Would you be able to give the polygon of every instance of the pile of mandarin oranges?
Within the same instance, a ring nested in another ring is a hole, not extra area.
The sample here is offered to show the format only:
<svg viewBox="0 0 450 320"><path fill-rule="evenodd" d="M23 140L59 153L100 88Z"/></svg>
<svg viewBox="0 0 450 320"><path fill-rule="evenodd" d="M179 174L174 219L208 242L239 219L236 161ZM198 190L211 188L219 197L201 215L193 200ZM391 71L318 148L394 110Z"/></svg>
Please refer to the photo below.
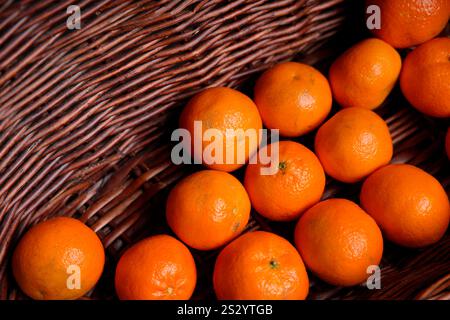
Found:
<svg viewBox="0 0 450 320"><path fill-rule="evenodd" d="M243 165L235 160L212 164L184 178L173 187L167 199L166 219L174 235L155 235L140 241L126 250L117 263L115 274L115 287L118 299L189 299L195 290L197 278L196 264L190 250L218 250L211 284L218 299L306 299L309 291L308 272L335 286L353 286L366 282L369 267L379 265L385 240L410 248L421 248L438 242L446 233L450 216L448 195L439 182L425 171L409 164L390 164L394 147L387 124L374 110L382 104L398 81L403 95L411 106L427 116L450 119L450 39L439 35L449 22L450 2L445 0L411 1L368 0L381 8L382 29L372 31L375 37L366 39L349 48L333 62L326 77L312 66L294 62L280 63L265 71L255 83L253 99L233 89L224 87L207 88L195 95L184 108L180 117L180 126L194 135L194 121L201 121L203 130L214 128L226 135L227 129L278 129L282 140L252 148L246 139L240 143L246 146L245 160L263 149L270 155L274 149L278 152L278 165L274 174L264 175L261 170L267 165L258 160L247 165L242 182L231 173ZM102 273L106 256L101 241L92 230L76 219L59 216L40 223L30 229L19 241L12 258L12 270L17 283L25 294L34 299L75 299L81 297L94 287ZM245 232L252 208L266 219L280 222L295 221L294 243L274 233L262 231ZM339 197L321 201L327 177L349 184L361 183L359 204ZM315 132L314 151L291 139ZM193 149L192 158L201 158L209 143L205 140L201 148ZM450 157L450 133L447 133L446 142L442 147ZM402 61L397 49L412 48ZM341 109L330 116L333 100ZM80 278L69 277L78 273ZM72 265L73 273L67 271Z"/></svg>

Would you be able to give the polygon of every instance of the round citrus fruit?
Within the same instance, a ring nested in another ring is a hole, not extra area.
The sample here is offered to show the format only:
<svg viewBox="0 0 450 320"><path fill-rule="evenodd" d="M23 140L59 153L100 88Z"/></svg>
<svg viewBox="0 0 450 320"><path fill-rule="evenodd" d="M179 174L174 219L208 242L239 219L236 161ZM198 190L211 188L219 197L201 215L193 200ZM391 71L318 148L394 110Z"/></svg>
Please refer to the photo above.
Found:
<svg viewBox="0 0 450 320"><path fill-rule="evenodd" d="M167 200L166 213L167 222L178 237L187 244L195 249L206 250L217 248L227 243L242 232L248 221L251 207L249 198L243 185L233 176L225 172L209 170L205 170L195 173L181 180L171 191Z"/></svg>
<svg viewBox="0 0 450 320"><path fill-rule="evenodd" d="M447 0L366 0L367 6L373 5L377 5L380 10L380 28L371 30L375 35L397 48L404 48L420 44L437 36L446 26L449 18L450 10L450 2Z"/></svg>
<svg viewBox="0 0 450 320"><path fill-rule="evenodd" d="M209 168L229 172L243 166L250 156L257 151L261 136L262 122L256 106L251 99L239 92L230 88L223 87L207 88L195 95L189 102L182 112L180 118L180 127L188 130L191 136L191 152L195 160L204 164ZM196 148L196 141L201 141Z"/></svg>
<svg viewBox="0 0 450 320"><path fill-rule="evenodd" d="M393 146L388 127L381 117L369 110L360 108L346 108L337 113L319 128L315 140L315 151L321 162L326 173L338 180L343 182L352 183L361 180L378 168L389 163L393 154Z"/></svg>
<svg viewBox="0 0 450 320"><path fill-rule="evenodd" d="M41 300L64 300L79 298L93 288L102 274L105 258L103 246L95 232L77 219L65 217L57 217L38 224L30 229L19 242L14 252L12 260L12 268L15 279L22 290L31 298Z"/></svg>
<svg viewBox="0 0 450 320"><path fill-rule="evenodd" d="M449 221L449 202L446 192L436 179L419 168L405 164L396 164L383 167L369 176L363 184L360 197L362 206L377 222L387 238L400 245L410 247L422 247L436 242L445 234Z"/></svg>
<svg viewBox="0 0 450 320"><path fill-rule="evenodd" d="M401 59L397 51L384 41L372 38L364 40L351 47L335 60L330 69L329 75L330 83L335 100L343 107L357 107L369 109L373 109L381 105L393 88L398 78L401 68Z"/></svg>
<svg viewBox="0 0 450 320"><path fill-rule="evenodd" d="M293 220L299 217L302 212L320 200L325 186L325 175L322 166L314 153L302 145L298 143L290 141L282 141L264 147L261 151L272 157L273 152L278 148L278 166L277 171L269 174L263 172L262 169L267 169L274 164L263 164L261 160L254 164L249 164L246 170L244 182L245 187L248 193L252 204L256 211L265 217L272 220L283 221Z"/></svg>
<svg viewBox="0 0 450 320"><path fill-rule="evenodd" d="M302 259L294 247L285 239L272 233L261 231L247 233L238 238L224 248L216 260L213 277L214 288L217 298L221 300L301 300L306 298L309 288L309 280Z"/></svg>
<svg viewBox="0 0 450 320"><path fill-rule="evenodd" d="M295 231L295 243L307 267L321 279L331 284L341 286L351 286L361 283L368 278L368 266L378 265L381 259L383 250L383 241L381 232L374 220L357 205L349 200L341 199L333 199L320 202L305 212L298 222Z"/></svg>
<svg viewBox="0 0 450 320"><path fill-rule="evenodd" d="M400 83L402 91L407 100L417 109L421 112L433 117L450 117L450 38L436 38L421 45L407 55L405 59L404 64L400 78Z"/></svg>
<svg viewBox="0 0 450 320"><path fill-rule="evenodd" d="M254 92L254 99L265 125L270 129L279 129L281 135L289 137L299 136L308 132L319 126L330 112L332 101L332 94L327 80L319 71L312 67L305 64L292 62L285 62L277 65L264 72L262 76L257 81Z"/></svg>
<svg viewBox="0 0 450 320"><path fill-rule="evenodd" d="M131 247L122 255L117 265L115 277L115 286L118 297L122 300L186 300L190 298L194 290L196 283L196 268L194 260L190 252L186 246L178 240L168 235L157 235L142 240Z"/></svg>

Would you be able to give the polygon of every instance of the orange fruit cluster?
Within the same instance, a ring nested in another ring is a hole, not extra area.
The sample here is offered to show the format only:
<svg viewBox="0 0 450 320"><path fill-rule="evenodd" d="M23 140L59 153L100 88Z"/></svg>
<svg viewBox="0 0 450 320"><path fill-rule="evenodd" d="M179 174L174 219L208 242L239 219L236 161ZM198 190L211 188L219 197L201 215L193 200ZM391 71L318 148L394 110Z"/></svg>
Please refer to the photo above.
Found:
<svg viewBox="0 0 450 320"><path fill-rule="evenodd" d="M140 241L124 252L116 267L115 286L119 299L190 299L196 285L197 273L194 259L188 247L198 250L220 249L213 272L213 286L218 299L306 299L309 289L307 269L326 282L339 286L352 286L364 282L368 276L368 267L379 265L383 252L383 237L401 246L417 248L436 243L446 233L450 216L449 199L441 184L432 176L419 168L405 164L389 164L393 155L393 144L387 124L372 110L382 105L399 79L402 92L415 108L429 116L450 117L450 39L434 38L448 22L450 3L443 0L418 1L393 1L373 0L366 3L381 6L383 28L374 32L377 38L364 40L345 51L331 66L328 79L313 67L301 63L289 62L278 64L262 74L255 86L253 100L234 89L221 87L205 89L192 98L181 113L179 126L195 137L196 125L201 124L202 143L198 146L191 140L193 158L204 163L209 170L199 171L179 181L168 195L166 210L167 223L179 240L169 235L156 235ZM35 299L73 299L81 297L95 285L103 269L104 251L100 241L94 232L77 220L68 218L55 218L39 224L28 231L18 244L13 257L13 271L18 284L26 294ZM294 245L274 233L259 231L245 233L252 206L261 216L274 221L296 221ZM229 129L261 131L263 124L270 129L278 129L283 137L294 138L316 130L314 152L298 142L286 140L260 147L261 135L257 135L255 144ZM344 183L362 182L359 205L347 199L330 199L322 201L327 175ZM226 160L228 144L223 143L224 153L218 157L221 163L210 163L204 157L211 141L202 136L210 128L234 142L230 150L235 157ZM67 268L73 265L81 271L82 277L75 291L68 287ZM274 174L261 173L270 166L254 155L259 150L278 159ZM257 159L246 167L243 183L230 173L246 164L250 159ZM420 45L409 53L403 63L396 48ZM333 99L343 108L328 119ZM445 148L450 159L450 128L446 137ZM236 157L240 149L244 149L244 164Z"/></svg>

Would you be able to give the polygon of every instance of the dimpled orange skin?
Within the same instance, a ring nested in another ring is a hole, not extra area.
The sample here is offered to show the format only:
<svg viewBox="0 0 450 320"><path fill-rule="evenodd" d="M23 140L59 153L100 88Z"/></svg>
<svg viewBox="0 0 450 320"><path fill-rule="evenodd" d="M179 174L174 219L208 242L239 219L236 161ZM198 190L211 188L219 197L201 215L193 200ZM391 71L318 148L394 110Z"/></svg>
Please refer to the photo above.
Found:
<svg viewBox="0 0 450 320"><path fill-rule="evenodd" d="M244 162L256 151L259 144L261 135L259 131L262 127L262 122L257 107L250 98L240 92L230 88L222 87L216 87L212 88L208 88L195 95L188 103L182 112L180 118L180 127L188 130L191 135L191 146L194 159L201 160L207 168L229 172L234 171L245 164L240 162L238 158L238 150L245 150L244 158ZM223 155L220 159L221 163L216 163L208 164L205 160L203 151L212 143L209 141L203 141L201 150L194 148L194 121L201 121L202 125L202 136L207 129L215 129L220 131L224 137L223 150ZM241 140L236 133L234 135L228 134L229 150L235 157L227 161L226 156L226 129L245 130L252 129L255 133L254 143L247 137Z"/></svg>
<svg viewBox="0 0 450 320"><path fill-rule="evenodd" d="M355 108L346 108L337 113L320 127L315 138L315 151L326 173L337 180L348 183L354 183L364 178L378 168L389 163L393 154L393 145L389 130L384 120L375 113L367 109Z"/></svg>
<svg viewBox="0 0 450 320"><path fill-rule="evenodd" d="M419 111L433 117L450 117L450 38L436 38L421 45L408 54L405 59L403 69L400 78L401 89L404 95L411 104Z"/></svg>
<svg viewBox="0 0 450 320"><path fill-rule="evenodd" d="M339 286L352 286L363 282L368 278L367 268L372 265L378 265L381 259L383 250L383 240L381 232L374 220L357 205L349 200L341 199L331 199L320 202L305 212L298 222L295 231L295 243L307 267L320 278L328 283Z"/></svg>
<svg viewBox="0 0 450 320"><path fill-rule="evenodd" d="M450 2L447 0L367 0L366 5L379 5L381 16L381 28L371 30L375 35L397 48L405 48L420 44L433 38L439 34L445 27L448 21L450 12Z"/></svg>
<svg viewBox="0 0 450 320"><path fill-rule="evenodd" d="M270 129L279 129L281 135L288 137L294 137L302 135L316 128L324 120L331 110L332 98L331 90L327 80L319 71L312 67L305 64L292 62L285 62L277 65L264 72L262 76L257 81L254 92L254 99L265 125Z"/></svg>
<svg viewBox="0 0 450 320"><path fill-rule="evenodd" d="M446 152L449 159L450 159L450 126L448 130L447 129L446 140L445 146L446 148Z"/></svg>
<svg viewBox="0 0 450 320"><path fill-rule="evenodd" d="M329 75L329 79L333 94L334 99L343 107L356 107L370 109L374 109L381 105L393 88L398 78L401 68L401 58L395 49L385 42L378 39L373 38L364 40L351 47L335 60L330 69Z"/></svg>
<svg viewBox="0 0 450 320"><path fill-rule="evenodd" d="M79 298L92 289L102 274L105 258L103 246L96 233L78 220L65 217L58 217L40 223L31 228L21 239L14 252L12 260L12 269L14 276L22 291L30 297L37 300L66 300ZM81 288L68 288L67 284L70 276L76 276L76 269L72 270L73 266L79 267L80 282Z"/></svg>
<svg viewBox="0 0 450 320"><path fill-rule="evenodd" d="M190 298L195 288L197 276L195 262L190 252L186 246L178 240L168 235L157 235L142 240L128 249L119 260L116 270L115 279L115 286L118 297L122 300L186 300Z"/></svg>
<svg viewBox="0 0 450 320"><path fill-rule="evenodd" d="M319 160L314 153L302 145L292 141L282 141L278 143L279 153L279 164L277 173L270 175L261 175L261 168L270 166L259 163L255 164L249 164L245 174L244 185L249 195L252 204L256 211L268 219L279 221L287 221L296 219L308 208L319 201L323 193L325 185L325 174ZM271 155L273 144L268 146L268 155ZM264 148L261 152L266 152Z"/></svg>
<svg viewBox="0 0 450 320"><path fill-rule="evenodd" d="M378 170L366 179L362 188L360 197L362 206L377 222L387 238L397 244L408 247L422 247L437 242L445 234L449 221L449 205L448 198L444 189L436 179L421 169L407 164L397 164L386 166Z"/></svg>
<svg viewBox="0 0 450 320"><path fill-rule="evenodd" d="M309 280L302 259L294 247L285 239L272 233L261 231L257 231L244 234L225 247L219 255L216 261L213 277L214 288L217 298L221 300L305 300L309 290Z"/></svg>
<svg viewBox="0 0 450 320"><path fill-rule="evenodd" d="M178 237L189 246L201 250L210 250L224 245L242 232L248 221L251 207L249 198L245 189L238 179L225 172L209 170L203 170L187 177L180 181L171 191L167 200L166 213L167 222Z"/></svg>

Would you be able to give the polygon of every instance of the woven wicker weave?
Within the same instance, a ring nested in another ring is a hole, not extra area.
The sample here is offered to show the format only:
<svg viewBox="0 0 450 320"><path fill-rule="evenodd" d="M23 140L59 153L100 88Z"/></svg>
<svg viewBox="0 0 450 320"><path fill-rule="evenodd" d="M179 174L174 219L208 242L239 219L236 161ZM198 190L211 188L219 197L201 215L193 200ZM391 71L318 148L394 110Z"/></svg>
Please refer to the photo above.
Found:
<svg viewBox="0 0 450 320"><path fill-rule="evenodd" d="M91 294L92 298L114 298L112 276L117 258L128 245L149 234L169 232L164 220L164 200L170 185L194 168L173 166L169 160L170 148L168 134L176 125L177 114L188 98L206 86L231 86L250 92L253 76L276 62L293 59L316 63L325 71L330 58L344 48L335 46L350 41L344 27L353 24L355 15L362 17L361 6L345 0L292 0L270 1L265 0L141 1L79 0L82 12L81 30L68 31L66 8L73 3L64 1L8 1L0 3L0 299L24 298L12 279L9 261L12 250L18 239L29 226L49 217L60 215L79 217L98 233L107 249L108 259L103 278ZM410 251L388 246L382 266L382 290L371 291L361 288L333 288L313 278L310 298L424 298L449 299L450 239L447 235L439 244L421 251ZM389 124L396 146L395 161L415 163L437 176L449 191L450 175L442 147L444 124L426 119L408 107L399 94L395 94L380 111ZM216 252L194 252L200 276L194 299L214 299L210 278ZM262 228L291 237L292 226L269 223L254 213L247 230ZM359 186L345 186L329 180L325 197L338 195L354 198ZM311 146L311 135L299 140Z"/></svg>

